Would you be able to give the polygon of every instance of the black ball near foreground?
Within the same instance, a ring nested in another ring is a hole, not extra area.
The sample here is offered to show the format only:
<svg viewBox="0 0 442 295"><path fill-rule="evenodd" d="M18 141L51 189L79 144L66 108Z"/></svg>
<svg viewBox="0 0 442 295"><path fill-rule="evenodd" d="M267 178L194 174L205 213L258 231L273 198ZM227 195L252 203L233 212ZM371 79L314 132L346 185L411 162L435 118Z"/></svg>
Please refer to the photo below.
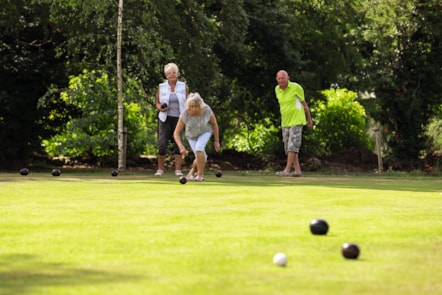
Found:
<svg viewBox="0 0 442 295"><path fill-rule="evenodd" d="M166 108L168 106L167 103L163 103L161 106L162 109Z"/></svg>
<svg viewBox="0 0 442 295"><path fill-rule="evenodd" d="M216 177L221 177L222 176L222 172L223 171L219 170L215 173Z"/></svg>
<svg viewBox="0 0 442 295"><path fill-rule="evenodd" d="M29 169L27 168L21 168L19 172L20 172L21 175L25 176L29 174Z"/></svg>
<svg viewBox="0 0 442 295"><path fill-rule="evenodd" d="M60 176L61 175L61 171L58 169L53 169L52 172L51 172L53 176Z"/></svg>
<svg viewBox="0 0 442 295"><path fill-rule="evenodd" d="M118 176L118 171L117 170L113 170L111 173L111 176L114 177Z"/></svg>
<svg viewBox="0 0 442 295"><path fill-rule="evenodd" d="M179 180L180 183L182 184L186 184L187 182L187 178L185 177L181 177Z"/></svg>
<svg viewBox="0 0 442 295"><path fill-rule="evenodd" d="M342 246L342 255L347 259L356 259L359 257L360 253L360 249L358 245L354 243L344 243Z"/></svg>
<svg viewBox="0 0 442 295"><path fill-rule="evenodd" d="M329 229L329 225L328 224L325 220L321 219L315 219L310 222L310 230L312 234L317 235L326 235Z"/></svg>

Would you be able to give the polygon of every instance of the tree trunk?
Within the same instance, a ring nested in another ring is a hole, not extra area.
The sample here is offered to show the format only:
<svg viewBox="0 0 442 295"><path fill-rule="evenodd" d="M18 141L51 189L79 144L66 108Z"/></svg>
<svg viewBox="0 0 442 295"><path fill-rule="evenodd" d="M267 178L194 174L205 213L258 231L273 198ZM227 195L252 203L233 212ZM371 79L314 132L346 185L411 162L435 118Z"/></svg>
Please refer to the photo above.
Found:
<svg viewBox="0 0 442 295"><path fill-rule="evenodd" d="M122 44L122 27L123 5L123 0L119 0L118 13L117 39L117 84L118 106L118 170L125 170L125 166L126 150L124 144L124 107L123 103L122 74L121 58Z"/></svg>

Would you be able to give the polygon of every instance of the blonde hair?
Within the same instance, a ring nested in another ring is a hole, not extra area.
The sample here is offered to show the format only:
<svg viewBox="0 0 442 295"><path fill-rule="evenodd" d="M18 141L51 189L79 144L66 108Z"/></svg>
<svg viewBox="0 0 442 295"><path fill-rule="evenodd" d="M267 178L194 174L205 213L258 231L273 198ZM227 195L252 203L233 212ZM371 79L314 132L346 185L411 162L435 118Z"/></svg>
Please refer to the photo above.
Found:
<svg viewBox="0 0 442 295"><path fill-rule="evenodd" d="M191 107L195 107L202 108L204 104L204 100L201 97L199 93L195 92L196 93L190 93L187 98L186 103L186 108L188 109Z"/></svg>
<svg viewBox="0 0 442 295"><path fill-rule="evenodd" d="M171 70L175 70L177 72L177 76L179 76L179 70L178 66L174 63L169 63L164 66L164 73L166 76L168 71L169 72Z"/></svg>

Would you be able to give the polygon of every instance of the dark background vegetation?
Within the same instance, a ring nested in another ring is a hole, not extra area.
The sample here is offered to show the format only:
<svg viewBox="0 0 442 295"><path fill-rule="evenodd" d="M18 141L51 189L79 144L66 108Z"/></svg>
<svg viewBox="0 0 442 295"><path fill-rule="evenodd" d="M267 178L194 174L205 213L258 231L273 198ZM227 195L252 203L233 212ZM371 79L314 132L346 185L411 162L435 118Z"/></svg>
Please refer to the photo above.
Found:
<svg viewBox="0 0 442 295"><path fill-rule="evenodd" d="M175 62L180 66L182 80L187 81L191 91L199 92L215 111L222 131L223 153L211 156L215 160L243 169L276 169L284 158L278 131L279 109L274 96L275 74L280 69L286 69L293 80L303 85L317 129L306 131L301 161L305 169L312 170L319 160L323 167L357 167L371 171L377 169L373 128L380 128L385 169L440 171L442 104L442 6L439 0L409 0L401 1L379 0L324 1L290 0L185 0L179 1L125 0L123 16L123 51L125 123L128 128L128 168L141 167L154 169L155 161L145 160L156 153L156 112L154 108L154 94L158 83L163 80L162 69L167 62ZM116 61L117 3L113 1L3 0L0 7L0 169L16 169L23 166L60 165L91 165L105 167L116 166L117 156ZM363 137L359 124L346 117L348 106L354 107L356 103L363 107ZM339 104L332 115L330 102L347 90L356 93L356 98ZM327 95L323 90L335 90L337 94Z"/></svg>

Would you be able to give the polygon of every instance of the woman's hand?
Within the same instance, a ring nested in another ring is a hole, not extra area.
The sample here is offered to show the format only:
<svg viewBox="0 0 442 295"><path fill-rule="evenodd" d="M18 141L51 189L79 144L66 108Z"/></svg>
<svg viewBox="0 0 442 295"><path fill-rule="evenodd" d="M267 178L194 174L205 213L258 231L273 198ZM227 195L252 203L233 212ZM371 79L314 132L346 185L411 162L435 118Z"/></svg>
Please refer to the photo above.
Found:
<svg viewBox="0 0 442 295"><path fill-rule="evenodd" d="M183 158L186 156L187 156L188 153L185 147L183 146L180 147L180 152Z"/></svg>
<svg viewBox="0 0 442 295"><path fill-rule="evenodd" d="M161 106L158 102L158 105L160 105L159 108L160 111L162 112L166 112L168 110L168 106L167 103L162 103Z"/></svg>
<svg viewBox="0 0 442 295"><path fill-rule="evenodd" d="M220 145L219 141L214 141L214 148L216 152L219 152L220 150Z"/></svg>

